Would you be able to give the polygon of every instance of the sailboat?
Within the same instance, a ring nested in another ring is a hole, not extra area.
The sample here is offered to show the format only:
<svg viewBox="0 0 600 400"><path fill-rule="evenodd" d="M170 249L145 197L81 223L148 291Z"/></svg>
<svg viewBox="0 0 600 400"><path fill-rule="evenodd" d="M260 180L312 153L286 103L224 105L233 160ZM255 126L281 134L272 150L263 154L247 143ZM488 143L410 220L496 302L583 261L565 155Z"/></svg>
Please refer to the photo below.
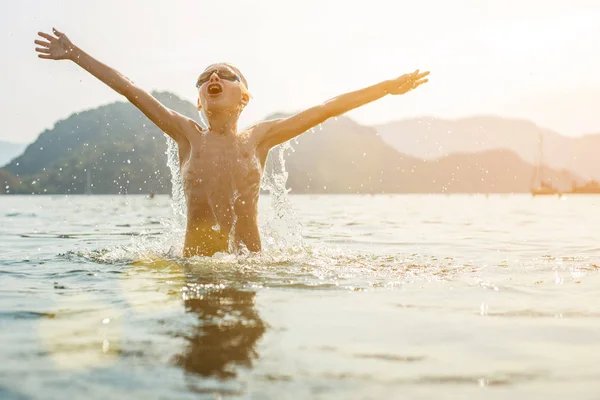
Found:
<svg viewBox="0 0 600 400"><path fill-rule="evenodd" d="M532 179L531 192L532 196L545 195L551 195L560 194L557 188L554 187L551 182L544 180L543 175L543 136L540 132L538 143L538 149L534 171L534 174Z"/></svg>
<svg viewBox="0 0 600 400"><path fill-rule="evenodd" d="M589 180L586 184L579 185L575 182L573 182L572 189L567 193L572 194L600 194L600 182L593 180Z"/></svg>

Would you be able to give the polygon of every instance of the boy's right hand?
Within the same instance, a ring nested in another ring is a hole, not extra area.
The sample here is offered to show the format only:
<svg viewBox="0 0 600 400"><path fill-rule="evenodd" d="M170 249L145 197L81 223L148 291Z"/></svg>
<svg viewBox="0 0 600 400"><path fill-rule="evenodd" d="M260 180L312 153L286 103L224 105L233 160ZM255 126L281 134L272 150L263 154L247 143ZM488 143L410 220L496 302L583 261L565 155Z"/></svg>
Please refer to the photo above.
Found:
<svg viewBox="0 0 600 400"><path fill-rule="evenodd" d="M55 36L42 32L38 32L39 36L46 40L35 40L34 43L40 46L35 48L38 53L39 58L56 60L73 59L75 51L75 47L66 35L53 28L53 32Z"/></svg>

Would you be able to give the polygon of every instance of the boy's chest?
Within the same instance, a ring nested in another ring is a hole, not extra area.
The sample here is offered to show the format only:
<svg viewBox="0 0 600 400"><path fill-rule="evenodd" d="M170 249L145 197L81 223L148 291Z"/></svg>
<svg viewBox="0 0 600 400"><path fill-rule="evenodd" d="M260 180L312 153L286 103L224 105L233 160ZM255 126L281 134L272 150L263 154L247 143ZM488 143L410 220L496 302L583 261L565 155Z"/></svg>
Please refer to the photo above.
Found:
<svg viewBox="0 0 600 400"><path fill-rule="evenodd" d="M190 156L185 165L186 175L190 178L201 179L205 182L219 183L236 182L260 181L262 170L256 147L248 140L242 137L238 138L218 138L207 137L200 141L192 144Z"/></svg>

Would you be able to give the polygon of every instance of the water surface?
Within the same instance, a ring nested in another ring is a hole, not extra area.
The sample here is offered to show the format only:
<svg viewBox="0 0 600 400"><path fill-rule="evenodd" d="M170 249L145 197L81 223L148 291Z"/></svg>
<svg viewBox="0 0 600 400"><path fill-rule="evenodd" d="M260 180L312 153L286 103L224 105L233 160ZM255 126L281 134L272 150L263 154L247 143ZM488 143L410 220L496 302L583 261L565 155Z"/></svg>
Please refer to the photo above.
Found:
<svg viewBox="0 0 600 400"><path fill-rule="evenodd" d="M487 398L597 398L600 388L600 197L460 196L401 195L353 196L290 196L292 209L279 220L270 208L268 195L260 200L265 253L259 256L218 255L212 258L180 259L181 232L171 221L173 214L170 197L116 196L0 196L0 384L0 399L128 398L162 399L231 398L350 399L377 398L463 398L483 395Z"/></svg>

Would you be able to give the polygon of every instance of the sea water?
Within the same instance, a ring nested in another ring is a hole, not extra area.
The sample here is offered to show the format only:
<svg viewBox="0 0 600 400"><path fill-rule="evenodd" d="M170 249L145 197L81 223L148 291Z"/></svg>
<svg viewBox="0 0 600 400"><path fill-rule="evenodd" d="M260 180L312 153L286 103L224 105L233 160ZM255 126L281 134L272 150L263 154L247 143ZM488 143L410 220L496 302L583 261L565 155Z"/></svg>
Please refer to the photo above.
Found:
<svg viewBox="0 0 600 400"><path fill-rule="evenodd" d="M174 179L172 196L6 196L0 197L0 388L1 399L138 398L188 399L233 397L250 398L466 398L486 389L485 397L594 398L600 391L600 196L538 197L523 195L347 195L293 196L286 190L285 145L272 152L262 184L263 195L258 205L264 252L255 256L246 252L181 259L186 210L175 144L169 141L167 154Z"/></svg>

